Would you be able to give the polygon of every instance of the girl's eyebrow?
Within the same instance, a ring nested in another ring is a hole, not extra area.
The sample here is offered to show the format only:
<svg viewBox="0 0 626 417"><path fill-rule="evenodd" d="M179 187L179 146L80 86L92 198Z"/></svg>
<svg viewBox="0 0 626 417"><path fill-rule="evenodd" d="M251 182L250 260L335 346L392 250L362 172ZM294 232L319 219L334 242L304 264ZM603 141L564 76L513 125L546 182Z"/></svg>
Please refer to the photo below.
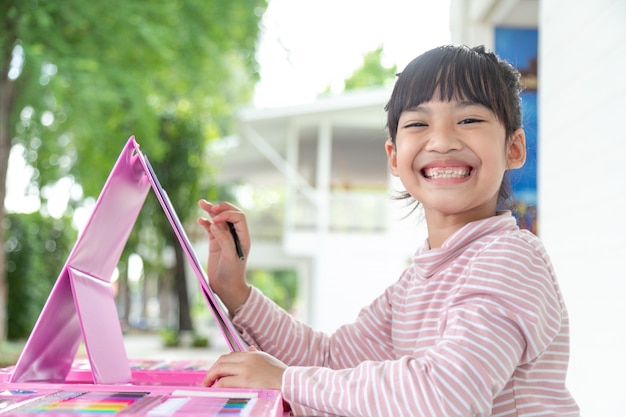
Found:
<svg viewBox="0 0 626 417"><path fill-rule="evenodd" d="M422 104L410 107L404 110L406 112L411 112L426 113L430 113L429 109L428 108L423 106Z"/></svg>
<svg viewBox="0 0 626 417"><path fill-rule="evenodd" d="M429 107L425 105L429 102L427 101L411 107L406 108L403 112L413 112L427 114L429 114L433 111ZM466 100L462 101L456 101L454 106L459 109L463 109L476 106L481 107L485 107L479 103Z"/></svg>
<svg viewBox="0 0 626 417"><path fill-rule="evenodd" d="M475 106L485 107L481 104L476 102L466 101L459 101L458 103L457 101L456 107L463 108Z"/></svg>

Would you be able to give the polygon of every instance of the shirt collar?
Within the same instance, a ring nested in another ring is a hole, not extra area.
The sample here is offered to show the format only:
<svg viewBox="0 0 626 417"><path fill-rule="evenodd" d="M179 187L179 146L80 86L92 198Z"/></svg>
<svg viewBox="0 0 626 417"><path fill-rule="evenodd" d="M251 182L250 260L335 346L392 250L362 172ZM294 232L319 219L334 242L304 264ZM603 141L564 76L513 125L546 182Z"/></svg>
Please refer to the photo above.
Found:
<svg viewBox="0 0 626 417"><path fill-rule="evenodd" d="M430 249L428 240L427 238L424 244L416 253L413 259L413 264L419 277L426 279L430 278L445 267L453 260L457 258L468 246L486 236L503 231L517 229L517 225L516 220L510 211L502 211L491 217L473 222L467 224L447 238L440 248Z"/></svg>

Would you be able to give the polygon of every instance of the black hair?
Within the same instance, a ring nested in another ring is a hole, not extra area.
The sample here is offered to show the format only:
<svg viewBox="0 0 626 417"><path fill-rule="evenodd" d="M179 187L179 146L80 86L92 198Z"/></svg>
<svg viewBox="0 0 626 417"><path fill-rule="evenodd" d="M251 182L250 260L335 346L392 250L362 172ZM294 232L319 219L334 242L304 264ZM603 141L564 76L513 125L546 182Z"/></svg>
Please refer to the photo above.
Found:
<svg viewBox="0 0 626 417"><path fill-rule="evenodd" d="M486 50L483 45L472 48L466 46L446 45L427 51L410 62L398 77L390 98L385 108L387 112L387 127L390 140L395 144L399 119L403 112L431 100L438 94L437 98L443 101L458 99L482 105L491 110L499 121L504 125L507 141L517 129L522 127L520 74L513 66L493 53ZM498 200L499 206L510 205L512 196L508 173L505 173ZM412 198L408 193L403 193L400 198Z"/></svg>

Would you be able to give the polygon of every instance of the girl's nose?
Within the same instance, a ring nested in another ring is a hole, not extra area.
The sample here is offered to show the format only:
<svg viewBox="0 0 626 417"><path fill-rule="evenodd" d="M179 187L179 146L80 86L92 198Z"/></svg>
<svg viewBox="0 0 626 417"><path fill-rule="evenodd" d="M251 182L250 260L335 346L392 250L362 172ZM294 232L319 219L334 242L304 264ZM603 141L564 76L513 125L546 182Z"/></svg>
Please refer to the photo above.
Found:
<svg viewBox="0 0 626 417"><path fill-rule="evenodd" d="M426 150L434 152L445 153L454 150L458 150L462 148L462 142L456 133L453 127L445 125L438 126L432 126L430 134L426 146Z"/></svg>

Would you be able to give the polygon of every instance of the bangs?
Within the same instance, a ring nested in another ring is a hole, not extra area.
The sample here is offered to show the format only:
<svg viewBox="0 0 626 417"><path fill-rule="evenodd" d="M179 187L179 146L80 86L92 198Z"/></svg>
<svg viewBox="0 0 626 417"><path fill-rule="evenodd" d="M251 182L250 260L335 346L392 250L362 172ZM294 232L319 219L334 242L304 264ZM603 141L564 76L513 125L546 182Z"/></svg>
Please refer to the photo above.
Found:
<svg viewBox="0 0 626 417"><path fill-rule="evenodd" d="M467 47L462 48L447 46L431 50L412 61L399 76L393 91L392 98L387 105L388 117L388 127L393 129L393 138L397 129L397 122L403 111L416 107L425 102L433 100L450 101L454 99L482 105L491 110L497 118L501 122L508 128L510 113L509 107L511 103L508 96L511 89L509 82L518 84L518 79L504 80L497 60L488 55L478 53Z"/></svg>

